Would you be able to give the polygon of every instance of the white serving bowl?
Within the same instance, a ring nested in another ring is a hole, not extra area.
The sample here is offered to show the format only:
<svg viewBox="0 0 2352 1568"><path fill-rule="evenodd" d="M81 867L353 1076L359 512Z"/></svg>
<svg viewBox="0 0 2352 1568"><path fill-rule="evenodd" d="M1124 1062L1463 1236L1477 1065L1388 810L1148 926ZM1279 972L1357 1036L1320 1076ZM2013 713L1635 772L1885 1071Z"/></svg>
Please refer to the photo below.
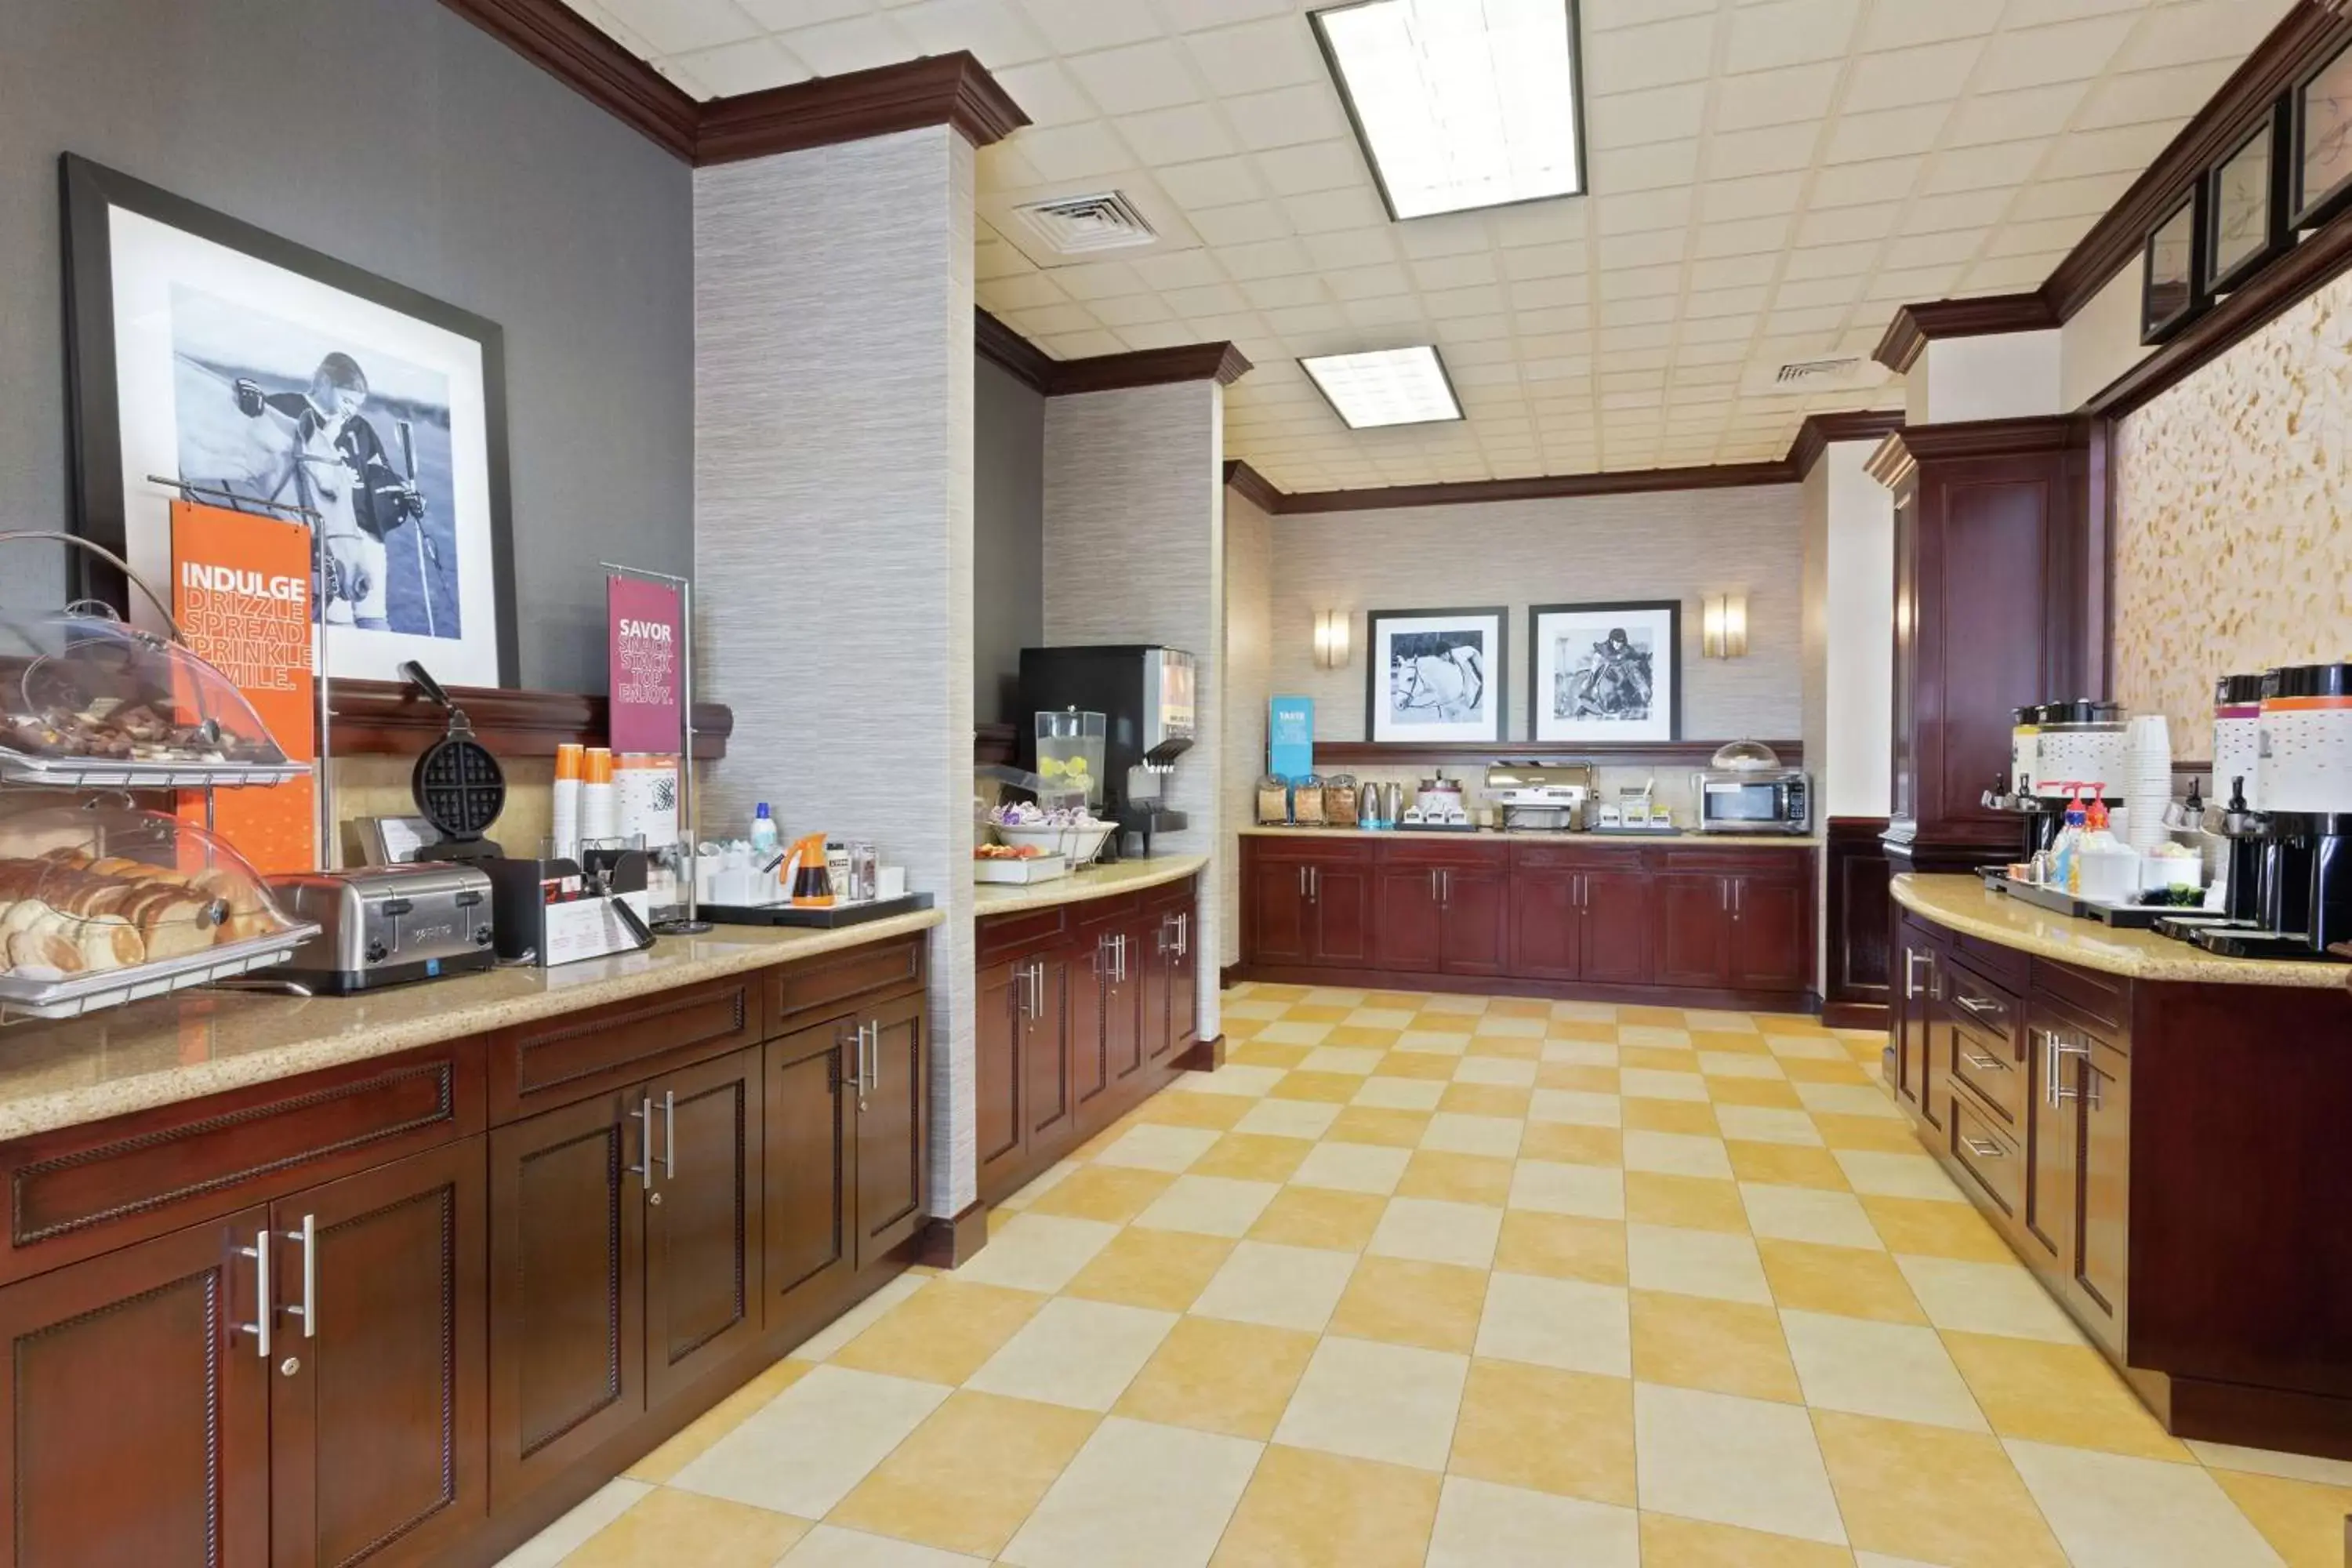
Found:
<svg viewBox="0 0 2352 1568"><path fill-rule="evenodd" d="M1110 834L1116 830L1116 823L1098 820L1081 826L1060 827L1042 825L1029 826L995 826L992 830L1001 843L1016 847L1025 846L1062 854L1075 867L1090 863Z"/></svg>

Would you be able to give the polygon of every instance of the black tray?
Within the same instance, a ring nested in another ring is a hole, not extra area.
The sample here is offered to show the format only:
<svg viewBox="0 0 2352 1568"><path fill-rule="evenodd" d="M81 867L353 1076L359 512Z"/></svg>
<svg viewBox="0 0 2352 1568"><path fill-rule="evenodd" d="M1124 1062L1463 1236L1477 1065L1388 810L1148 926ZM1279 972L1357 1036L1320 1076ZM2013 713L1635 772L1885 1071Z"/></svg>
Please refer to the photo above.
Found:
<svg viewBox="0 0 2352 1568"><path fill-rule="evenodd" d="M932 908L934 896L927 892L911 892L894 899L831 906L798 907L786 903L751 905L698 905L698 913L703 919L720 924L828 930L842 929Z"/></svg>
<svg viewBox="0 0 2352 1568"><path fill-rule="evenodd" d="M2198 912L2197 906L2171 905L2115 905L2086 900L2063 890L2014 881L2004 875L1984 871L1986 885L2021 901L2070 917L2095 921L2117 929L2153 930L2158 921L2166 916Z"/></svg>

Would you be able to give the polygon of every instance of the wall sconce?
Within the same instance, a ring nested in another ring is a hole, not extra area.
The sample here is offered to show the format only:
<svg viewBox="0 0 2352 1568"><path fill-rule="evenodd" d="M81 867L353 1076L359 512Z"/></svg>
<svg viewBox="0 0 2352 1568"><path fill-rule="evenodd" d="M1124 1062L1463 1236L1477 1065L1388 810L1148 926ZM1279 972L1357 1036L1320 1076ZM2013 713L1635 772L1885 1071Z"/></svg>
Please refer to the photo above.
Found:
<svg viewBox="0 0 2352 1568"><path fill-rule="evenodd" d="M1323 610L1316 613L1314 634L1314 658L1317 668L1327 669L1343 668L1349 663L1351 615L1345 610Z"/></svg>
<svg viewBox="0 0 2352 1568"><path fill-rule="evenodd" d="M1702 651L1705 658L1728 660L1743 657L1748 653L1748 602L1744 593L1708 595L1704 599Z"/></svg>

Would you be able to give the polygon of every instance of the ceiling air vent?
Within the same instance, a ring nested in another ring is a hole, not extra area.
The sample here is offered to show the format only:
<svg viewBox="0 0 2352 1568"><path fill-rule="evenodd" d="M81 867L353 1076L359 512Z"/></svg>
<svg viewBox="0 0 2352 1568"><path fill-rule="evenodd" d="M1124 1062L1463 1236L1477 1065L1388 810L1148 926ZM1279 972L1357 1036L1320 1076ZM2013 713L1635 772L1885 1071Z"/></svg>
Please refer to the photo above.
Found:
<svg viewBox="0 0 2352 1568"><path fill-rule="evenodd" d="M1848 377L1863 363L1858 355L1841 358L1789 363L1780 365L1774 378L1777 384L1792 388L1808 388L1827 384L1835 384Z"/></svg>
<svg viewBox="0 0 2352 1568"><path fill-rule="evenodd" d="M1024 205L1016 209L1028 226L1058 253L1075 255L1150 244L1160 237L1125 195L1115 192L1060 198Z"/></svg>
<svg viewBox="0 0 2352 1568"><path fill-rule="evenodd" d="M1885 380L1885 369L1874 361L1856 355L1783 363L1775 368L1766 364L1751 365L1743 378L1743 392L1748 395L1807 395L1874 387Z"/></svg>

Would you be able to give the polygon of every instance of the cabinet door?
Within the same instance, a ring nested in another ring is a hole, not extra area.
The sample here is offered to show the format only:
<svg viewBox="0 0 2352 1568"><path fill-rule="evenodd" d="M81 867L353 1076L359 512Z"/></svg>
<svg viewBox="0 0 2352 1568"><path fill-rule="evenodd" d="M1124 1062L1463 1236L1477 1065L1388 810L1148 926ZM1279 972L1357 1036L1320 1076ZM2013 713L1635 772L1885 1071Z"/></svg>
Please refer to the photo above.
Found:
<svg viewBox="0 0 2352 1568"><path fill-rule="evenodd" d="M2080 1110L2072 1063L2082 1052L2078 1036L2061 1022L2037 1014L2028 1025L2028 1075L2026 1086L2027 1177L2022 1229L2035 1245L2028 1258L2039 1273L2057 1280L2061 1294L2074 1252Z"/></svg>
<svg viewBox="0 0 2352 1568"><path fill-rule="evenodd" d="M1072 967L1066 952L1055 952L1029 960L1027 967L1034 977L1029 984L1030 1013L1023 1025L1021 1059L1024 1075L1028 1150L1033 1159L1053 1157L1075 1141L1072 1087L1074 1030L1070 999Z"/></svg>
<svg viewBox="0 0 2352 1568"><path fill-rule="evenodd" d="M1940 1127L1933 1093L1934 1060L1933 1057L1935 999L1940 981L1938 951L1906 926L1901 928L1892 1017L1896 1048L1896 1093L1912 1112Z"/></svg>
<svg viewBox="0 0 2352 1568"><path fill-rule="evenodd" d="M928 1095L926 1036L927 997L918 994L880 1006L866 1016L868 1068L857 1105L856 1173L856 1268L862 1271L914 1234L922 1221Z"/></svg>
<svg viewBox="0 0 2352 1568"><path fill-rule="evenodd" d="M1655 878L1655 982L1664 985L1719 986L1728 982L1731 967L1731 889L1728 878L1701 873L1670 873Z"/></svg>
<svg viewBox="0 0 2352 1568"><path fill-rule="evenodd" d="M1391 866L1379 868L1374 882L1377 909L1378 961L1381 968L1393 972L1435 973L1442 969L1444 950L1443 905L1439 890L1441 871L1430 867Z"/></svg>
<svg viewBox="0 0 2352 1568"><path fill-rule="evenodd" d="M1374 870L1368 853L1361 859L1319 862L1310 868L1314 935L1310 958L1317 964L1361 967L1375 962L1375 903L1373 889Z"/></svg>
<svg viewBox="0 0 2352 1568"><path fill-rule="evenodd" d="M10 1568L47 1568L53 1564L176 1564L253 1568L268 1561L268 1382L274 1373L241 1325L257 1321L256 1262L231 1250L252 1245L267 1225L267 1211L255 1208L56 1270L0 1291L0 1464L11 1507L10 1529L0 1532L0 1563Z"/></svg>
<svg viewBox="0 0 2352 1568"><path fill-rule="evenodd" d="M1022 1057L1033 981L1028 961L995 964L979 971L975 1052L975 1121L979 1183L983 1190L992 1190L992 1183L1008 1178L1022 1167L1027 1148L1026 1068Z"/></svg>
<svg viewBox="0 0 2352 1568"><path fill-rule="evenodd" d="M1508 873L1499 865L1489 867L1454 867L1443 870L1440 887L1444 896L1443 941L1443 970L1453 974L1497 976L1505 972L1508 907Z"/></svg>
<svg viewBox="0 0 2352 1568"><path fill-rule="evenodd" d="M1130 962L1140 976L1141 993L1139 999L1144 1058L1152 1062L1164 1061L1173 1046L1171 1003L1178 937L1176 914L1165 911L1144 921L1135 943L1139 955Z"/></svg>
<svg viewBox="0 0 2352 1568"><path fill-rule="evenodd" d="M1523 979L1577 980L1582 973L1583 921L1580 900L1581 873L1571 869L1530 868L1515 869L1510 879L1511 918L1511 951L1509 973Z"/></svg>
<svg viewBox="0 0 2352 1568"><path fill-rule="evenodd" d="M802 1322L837 1289L854 1268L850 1189L855 1162L852 1080L855 1047L851 1026L837 1021L797 1032L765 1046L764 1163L764 1326L772 1329L788 1321Z"/></svg>
<svg viewBox="0 0 2352 1568"><path fill-rule="evenodd" d="M1129 923L1112 933L1114 942L1104 996L1104 1053L1109 1082L1116 1084L1129 1079L1142 1067L1144 1046L1143 1012L1144 972L1149 961L1139 927Z"/></svg>
<svg viewBox="0 0 2352 1568"><path fill-rule="evenodd" d="M1806 883L1789 879L1741 877L1733 883L1731 981L1735 985L1758 989L1805 991L1811 956L1805 913L1808 892Z"/></svg>
<svg viewBox="0 0 2352 1568"><path fill-rule="evenodd" d="M617 1095L541 1113L490 1132L490 1452L493 1505L527 1491L630 1426L645 1409L642 1320L645 1134L639 1119L625 1116Z"/></svg>
<svg viewBox="0 0 2352 1568"><path fill-rule="evenodd" d="M1638 868L1579 872L1580 911L1580 976L1595 984L1647 984L1652 979L1651 944L1654 923L1652 878Z"/></svg>
<svg viewBox="0 0 2352 1568"><path fill-rule="evenodd" d="M1199 1037L1200 1002L1199 957L1193 944L1196 938L1194 912L1190 905L1176 914L1176 944L1170 981L1170 1035L1171 1048L1180 1051L1196 1043Z"/></svg>
<svg viewBox="0 0 2352 1568"><path fill-rule="evenodd" d="M1111 1081L1106 1037L1106 1006L1112 986L1117 961L1112 932L1098 931L1084 936L1070 960L1067 1016L1071 1057L1071 1105L1081 1124L1099 1112L1098 1100Z"/></svg>
<svg viewBox="0 0 2352 1568"><path fill-rule="evenodd" d="M274 1205L276 1297L280 1303L270 1399L271 1557L278 1568L319 1568L357 1563L397 1539L401 1554L426 1555L479 1526L488 1514L484 1139L472 1138L285 1199Z"/></svg>
<svg viewBox="0 0 2352 1568"><path fill-rule="evenodd" d="M2110 1328L2103 1336L2112 1348L2121 1348L2126 1322L2129 1210L2129 1058L2105 1041L2089 1037L2090 1054L2074 1058L2079 1087L2082 1131L2079 1145L2074 1281L2076 1300Z"/></svg>
<svg viewBox="0 0 2352 1568"><path fill-rule="evenodd" d="M1268 964L1298 964L1309 961L1311 942L1311 906L1307 899L1308 868L1300 862L1255 858L1248 879L1251 902L1251 962Z"/></svg>
<svg viewBox="0 0 2352 1568"><path fill-rule="evenodd" d="M760 1331L764 1218L762 1163L763 1095L761 1052L755 1047L666 1076L650 1085L654 1113L659 1120L658 1159L645 1217L646 1386L648 1405L656 1405L755 1339Z"/></svg>

